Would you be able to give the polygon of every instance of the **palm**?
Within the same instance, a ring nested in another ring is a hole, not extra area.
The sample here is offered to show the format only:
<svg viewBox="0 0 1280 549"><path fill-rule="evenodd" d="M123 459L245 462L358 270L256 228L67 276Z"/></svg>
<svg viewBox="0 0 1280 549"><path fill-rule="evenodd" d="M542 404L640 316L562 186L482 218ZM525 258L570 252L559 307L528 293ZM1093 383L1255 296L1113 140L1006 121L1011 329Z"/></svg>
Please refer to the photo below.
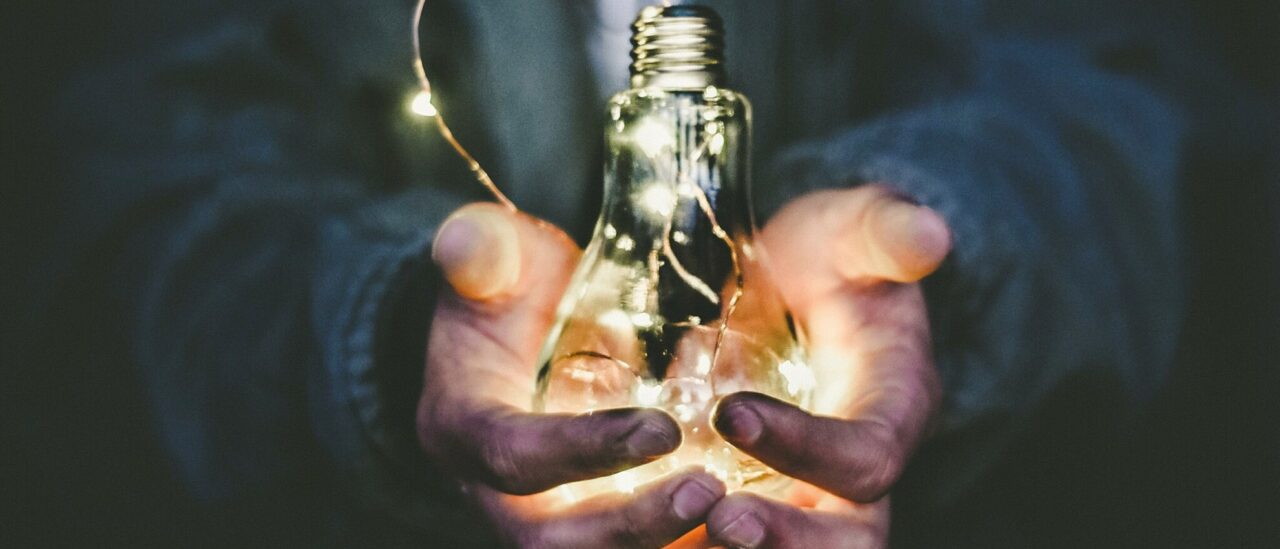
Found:
<svg viewBox="0 0 1280 549"><path fill-rule="evenodd" d="M805 333L816 377L820 380L812 414L758 394L735 394L723 399L715 424L731 443L798 481L781 502L748 494L731 494L718 504L707 519L712 537L733 545L783 547L836 546L881 547L887 539L889 507L886 495L924 432L940 398L940 385L931 358L928 320L923 295L917 281L934 270L950 248L949 233L940 218L929 210L908 204L885 189L871 185L853 190L812 193L789 204L766 227L761 238L783 295Z"/></svg>
<svg viewBox="0 0 1280 549"><path fill-rule="evenodd" d="M496 535L509 544L519 546L589 547L658 547L679 537L702 522L708 509L724 494L724 486L704 471L684 471L653 481L627 495L612 495L576 502L560 501L550 489L565 483L596 477L647 462L672 451L679 442L679 430L669 416L655 410L623 409L580 415L530 413L538 349L553 320L555 305L580 252L563 233L537 220L482 203L461 209L441 229L432 253L451 286L442 291L431 330L418 413L419 438L428 457L467 491L494 525Z"/></svg>

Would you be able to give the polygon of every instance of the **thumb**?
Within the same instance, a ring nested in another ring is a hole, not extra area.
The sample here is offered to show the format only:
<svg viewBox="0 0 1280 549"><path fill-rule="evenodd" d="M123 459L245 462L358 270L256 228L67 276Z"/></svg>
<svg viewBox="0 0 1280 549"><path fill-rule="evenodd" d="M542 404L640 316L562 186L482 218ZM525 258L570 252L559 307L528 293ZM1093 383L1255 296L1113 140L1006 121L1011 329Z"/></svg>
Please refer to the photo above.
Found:
<svg viewBox="0 0 1280 549"><path fill-rule="evenodd" d="M518 232L512 222L514 214L485 204L472 204L459 209L448 217L438 231L432 247L432 258L441 269L445 278L457 294L466 299L484 301L509 292L519 279L521 272L521 252Z"/></svg>
<svg viewBox="0 0 1280 549"><path fill-rule="evenodd" d="M554 312L581 252L569 237L552 225L522 213L513 212L493 203L477 203L462 207L448 218L437 233L432 255L452 289L452 296L443 300L437 307L437 317L447 325L464 323L502 340L506 347L531 352L527 359L532 361L541 338L554 319Z"/></svg>
<svg viewBox="0 0 1280 549"><path fill-rule="evenodd" d="M580 253L576 245L559 229L535 218L489 203L477 203L462 207L447 219L437 233L431 255L450 287L443 292L437 304L429 338L429 360L438 363L476 363L507 364L517 368L524 376L524 368L535 361L543 338L554 321L556 306L563 294ZM428 374L438 370L443 368L427 368ZM512 402L527 399L527 393Z"/></svg>
<svg viewBox="0 0 1280 549"><path fill-rule="evenodd" d="M860 241L863 246L862 253L853 256L851 263L862 263L867 274L898 282L915 282L936 270L951 249L951 235L946 223L938 213L926 207L915 205L880 189L873 188L874 197L868 201L859 223L862 230Z"/></svg>
<svg viewBox="0 0 1280 549"><path fill-rule="evenodd" d="M848 281L888 281L906 283L914 282L934 272L951 249L951 235L946 223L938 213L926 207L914 205L881 186L867 185L855 189L814 192L795 200L778 212L765 228L763 236L778 273L784 280L806 280L803 290L816 296L824 296L843 287Z"/></svg>

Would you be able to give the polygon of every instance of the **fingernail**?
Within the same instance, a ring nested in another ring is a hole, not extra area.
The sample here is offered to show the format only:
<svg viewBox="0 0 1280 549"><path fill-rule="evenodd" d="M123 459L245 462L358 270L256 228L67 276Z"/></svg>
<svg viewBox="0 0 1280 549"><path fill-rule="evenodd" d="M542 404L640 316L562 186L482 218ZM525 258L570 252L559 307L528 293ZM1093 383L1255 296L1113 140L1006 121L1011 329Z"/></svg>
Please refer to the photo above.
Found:
<svg viewBox="0 0 1280 549"><path fill-rule="evenodd" d="M951 233L945 219L936 211L930 208L921 206L916 217L914 232L915 241L933 257L942 258L949 252L951 245Z"/></svg>
<svg viewBox="0 0 1280 549"><path fill-rule="evenodd" d="M711 507L723 494L723 487L717 492L695 479L687 481L678 488L672 498L672 508L677 517L682 520L689 521L702 517L709 511Z"/></svg>
<svg viewBox="0 0 1280 549"><path fill-rule="evenodd" d="M519 277L519 260L518 237L510 221L504 214L477 207L465 207L449 217L439 229L432 247L432 258L440 267L446 278L459 294L472 299L489 297L507 290Z"/></svg>
<svg viewBox="0 0 1280 549"><path fill-rule="evenodd" d="M751 407L744 403L732 403L720 410L715 419L715 427L720 434L732 442L742 445L750 445L755 443L763 433L763 423L761 418Z"/></svg>
<svg viewBox="0 0 1280 549"><path fill-rule="evenodd" d="M675 434L668 428L646 420L630 432L626 439L626 446L630 455L637 458L649 458L664 455L674 450L679 444L679 436Z"/></svg>
<svg viewBox="0 0 1280 549"><path fill-rule="evenodd" d="M879 212L881 225L878 231L878 246L882 252L908 272L904 273L912 277L924 275L936 268L936 264L944 258L949 248L949 231L943 218L928 207L919 206L905 202L892 202Z"/></svg>
<svg viewBox="0 0 1280 549"><path fill-rule="evenodd" d="M766 534L764 527L755 514L747 511L731 522L719 533L718 538L735 546L750 549L757 547L763 542Z"/></svg>

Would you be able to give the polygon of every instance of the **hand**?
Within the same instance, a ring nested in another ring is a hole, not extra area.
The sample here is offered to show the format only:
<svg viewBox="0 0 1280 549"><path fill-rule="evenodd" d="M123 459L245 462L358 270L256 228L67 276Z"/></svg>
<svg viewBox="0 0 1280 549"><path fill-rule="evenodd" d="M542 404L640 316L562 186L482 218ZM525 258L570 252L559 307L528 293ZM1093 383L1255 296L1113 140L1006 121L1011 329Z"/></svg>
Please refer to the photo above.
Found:
<svg viewBox="0 0 1280 549"><path fill-rule="evenodd" d="M496 527L498 535L506 544L524 547L661 547L701 524L712 505L724 495L724 485L705 471L693 470L658 479L628 495L611 495L570 503L545 490L564 483L606 475L653 460L676 449L682 438L675 420L659 410L632 408L577 415L530 413L539 348L554 319L555 309L580 252L569 238L551 225L491 204L474 204L460 209L440 228L432 254L451 286L440 295L429 339L423 389L416 418L420 441L429 459L455 477Z"/></svg>
<svg viewBox="0 0 1280 549"><path fill-rule="evenodd" d="M783 502L743 492L729 495L716 504L707 520L708 533L717 541L740 547L882 547L887 542L889 517L887 494L924 434L940 400L940 383L932 362L929 329L923 296L917 281L934 271L950 250L950 232L940 216L927 208L915 206L880 186L866 186L851 190L815 192L788 204L766 227L761 235L774 276L788 283L781 285L786 300L807 334L812 361L824 392L815 395L815 415L763 395L739 392L720 401L714 419L717 430L732 444L798 481Z"/></svg>

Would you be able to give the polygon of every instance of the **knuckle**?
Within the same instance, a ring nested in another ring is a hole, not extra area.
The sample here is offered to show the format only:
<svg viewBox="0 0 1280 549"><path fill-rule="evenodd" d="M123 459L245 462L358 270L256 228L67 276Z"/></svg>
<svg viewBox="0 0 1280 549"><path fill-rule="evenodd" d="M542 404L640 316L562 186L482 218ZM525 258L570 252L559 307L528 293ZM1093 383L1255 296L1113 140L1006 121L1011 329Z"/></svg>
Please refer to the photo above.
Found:
<svg viewBox="0 0 1280 549"><path fill-rule="evenodd" d="M816 428L799 429L799 436L800 440L791 459L793 466L802 469L810 469L823 466L829 459L827 452L831 445L833 438L827 430Z"/></svg>
<svg viewBox="0 0 1280 549"><path fill-rule="evenodd" d="M650 540L648 533L644 532L638 522L633 520L627 520L615 531L611 545L615 547L626 548L634 548L638 549L648 547L656 546L657 544Z"/></svg>
<svg viewBox="0 0 1280 549"><path fill-rule="evenodd" d="M661 545L652 537L655 536L654 527L650 520L645 520L645 518L635 505L631 505L623 513L622 520L618 522L611 535L611 547L637 548L650 547Z"/></svg>
<svg viewBox="0 0 1280 549"><path fill-rule="evenodd" d="M540 524L532 524L520 529L514 537L514 542L512 545L521 549L550 549L563 546L555 542L545 525Z"/></svg>
<svg viewBox="0 0 1280 549"><path fill-rule="evenodd" d="M582 416L582 422L579 429L573 433L582 441L582 445L573 454L572 458L576 465L583 467L591 465L592 458L595 454L612 449L616 442L616 429L613 429L615 419L607 414L594 414L587 416Z"/></svg>
<svg viewBox="0 0 1280 549"><path fill-rule="evenodd" d="M487 439L483 444L481 451L481 458L487 474L496 487L505 492L512 493L528 492L526 475L518 463L509 437L503 436L495 436Z"/></svg>
<svg viewBox="0 0 1280 549"><path fill-rule="evenodd" d="M862 447L857 460L857 476L853 488L853 494L858 501L873 501L885 495L900 476L904 468L902 453L899 449L896 438L890 428L878 423L870 423L865 425Z"/></svg>

